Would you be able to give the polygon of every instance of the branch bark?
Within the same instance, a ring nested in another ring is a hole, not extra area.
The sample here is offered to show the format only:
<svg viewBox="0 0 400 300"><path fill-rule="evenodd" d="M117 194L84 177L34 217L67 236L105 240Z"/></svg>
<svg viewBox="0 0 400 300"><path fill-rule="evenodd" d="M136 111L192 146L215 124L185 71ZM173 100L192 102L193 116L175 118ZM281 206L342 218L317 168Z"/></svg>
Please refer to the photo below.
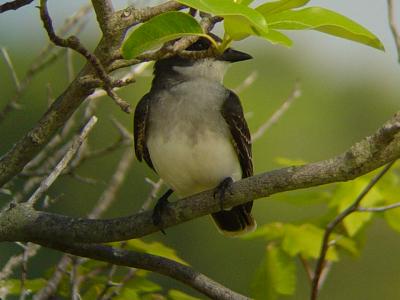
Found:
<svg viewBox="0 0 400 300"><path fill-rule="evenodd" d="M13 1L7 2L3 4L0 5L0 13L2 13L9 10L16 10L22 7L30 4L34 0L15 0Z"/></svg>
<svg viewBox="0 0 400 300"><path fill-rule="evenodd" d="M44 241L37 243L46 247L55 249L64 252L79 256L86 257L119 265L148 270L162 274L175 279L193 288L212 299L227 300L248 300L249 298L232 291L223 286L204 275L187 266L169 259L145 253L130 251L103 245L94 245L70 243Z"/></svg>
<svg viewBox="0 0 400 300"><path fill-rule="evenodd" d="M334 182L347 181L372 171L400 157L400 113L398 113L374 134L365 138L351 147L348 151L333 158L318 162L275 170L244 179L233 184L232 189L232 194L227 194L224 203L226 207L230 207L247 202L250 199L255 199L286 191L306 188ZM148 211L125 217L101 220L92 220L65 216L46 212L36 211L28 204L22 203L3 211L0 215L0 241L29 241L34 242L43 240L69 242L96 243L118 241L141 237L157 231L160 229L153 224L152 217L152 212ZM213 198L213 191L207 191L176 202L169 204L163 217L162 227L165 228L218 211L220 207L218 202Z"/></svg>

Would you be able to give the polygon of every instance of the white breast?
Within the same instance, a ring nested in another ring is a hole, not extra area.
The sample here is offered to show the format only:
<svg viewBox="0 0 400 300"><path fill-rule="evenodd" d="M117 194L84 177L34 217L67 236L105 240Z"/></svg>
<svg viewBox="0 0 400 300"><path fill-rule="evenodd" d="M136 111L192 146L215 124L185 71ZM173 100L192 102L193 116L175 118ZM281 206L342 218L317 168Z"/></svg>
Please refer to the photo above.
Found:
<svg viewBox="0 0 400 300"><path fill-rule="evenodd" d="M189 136L176 133L171 134L170 140L164 140L163 137L155 135L150 136L147 143L152 161L157 172L164 181L168 183L179 196L183 197L216 187L224 178L231 177L235 180L241 179L241 168L236 154L230 141L225 137L215 132L207 131L198 136L197 143L193 143L193 139Z"/></svg>
<svg viewBox="0 0 400 300"><path fill-rule="evenodd" d="M235 180L239 180L242 174L239 161L231 140L231 135L227 125L220 112L221 107L226 95L226 90L222 85L212 82L201 82L197 81L184 83L160 96L159 101L152 106L150 112L150 120L147 143L151 159L158 174L179 196L183 197L214 188L226 177L231 177Z"/></svg>

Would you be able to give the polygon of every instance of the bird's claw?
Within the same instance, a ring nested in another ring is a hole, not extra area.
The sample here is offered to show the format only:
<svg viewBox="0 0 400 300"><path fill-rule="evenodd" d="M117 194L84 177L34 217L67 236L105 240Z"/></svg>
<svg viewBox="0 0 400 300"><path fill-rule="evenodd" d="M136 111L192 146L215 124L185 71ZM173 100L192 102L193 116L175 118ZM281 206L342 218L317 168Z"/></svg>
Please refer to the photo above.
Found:
<svg viewBox="0 0 400 300"><path fill-rule="evenodd" d="M227 177L222 181L220 183L215 189L214 194L214 199L218 199L220 205L221 211L224 210L224 205L225 195L227 191L232 195L232 188L233 180L231 177Z"/></svg>

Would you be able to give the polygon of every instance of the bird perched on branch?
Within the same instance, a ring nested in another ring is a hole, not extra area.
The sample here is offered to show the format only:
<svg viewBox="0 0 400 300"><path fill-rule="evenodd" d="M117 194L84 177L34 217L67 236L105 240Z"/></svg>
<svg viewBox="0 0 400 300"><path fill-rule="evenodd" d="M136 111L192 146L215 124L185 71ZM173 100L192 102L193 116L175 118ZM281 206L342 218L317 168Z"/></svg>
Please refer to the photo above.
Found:
<svg viewBox="0 0 400 300"><path fill-rule="evenodd" d="M154 67L154 76L151 89L140 101L136 107L134 118L134 132L135 152L139 161L144 160L171 188L158 200L153 213L153 222L159 226L162 222L162 212L168 202L168 198L174 191L181 198L215 188L215 195L221 203L221 210L211 215L221 233L230 236L236 236L253 231L256 227L256 223L251 213L252 201L231 208L227 210L223 209L223 198L233 181L253 175L251 140L250 134L238 96L232 91L224 87L222 82L227 67L230 63L252 59L248 54L228 48L221 55L212 58L192 59L178 55L157 61ZM207 39L201 38L186 50L191 51L209 50L210 43Z"/></svg>

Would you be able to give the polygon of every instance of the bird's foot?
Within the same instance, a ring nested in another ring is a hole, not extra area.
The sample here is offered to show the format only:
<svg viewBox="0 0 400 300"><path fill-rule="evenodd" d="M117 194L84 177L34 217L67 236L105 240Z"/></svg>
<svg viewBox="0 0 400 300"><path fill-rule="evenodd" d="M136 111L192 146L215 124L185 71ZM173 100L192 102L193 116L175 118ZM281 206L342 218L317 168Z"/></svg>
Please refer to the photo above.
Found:
<svg viewBox="0 0 400 300"><path fill-rule="evenodd" d="M224 210L224 205L225 195L227 191L231 194L232 194L232 188L233 180L231 177L227 177L222 181L220 183L215 189L214 194L214 198L219 200L221 211Z"/></svg>
<svg viewBox="0 0 400 300"><path fill-rule="evenodd" d="M160 228L160 230L165 236L166 232L161 228L162 222L162 216L163 212L167 209L169 203L168 199L169 197L173 192L173 190L169 189L165 194L158 199L156 204L153 210L152 219L154 225Z"/></svg>

